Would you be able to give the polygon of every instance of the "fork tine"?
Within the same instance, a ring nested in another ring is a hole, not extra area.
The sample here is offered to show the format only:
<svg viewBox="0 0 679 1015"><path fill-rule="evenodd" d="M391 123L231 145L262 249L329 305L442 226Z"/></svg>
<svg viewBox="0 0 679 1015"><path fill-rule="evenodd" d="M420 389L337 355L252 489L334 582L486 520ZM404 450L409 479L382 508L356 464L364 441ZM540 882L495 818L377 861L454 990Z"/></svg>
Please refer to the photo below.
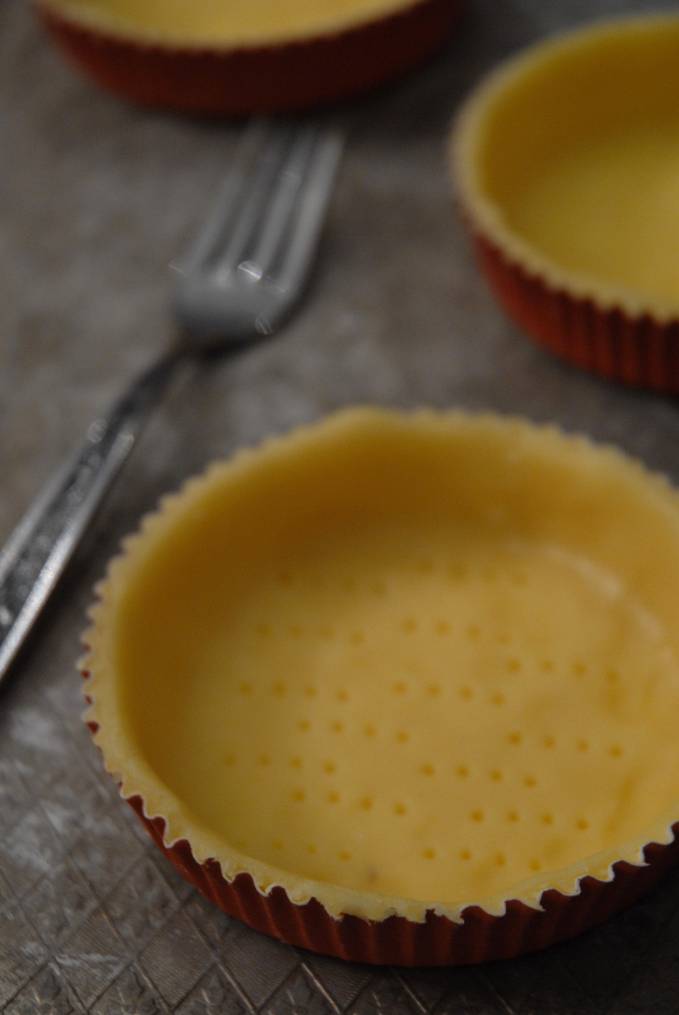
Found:
<svg viewBox="0 0 679 1015"><path fill-rule="evenodd" d="M238 145L234 158L234 167L227 177L216 201L205 220L205 224L180 264L181 273L188 275L214 266L216 259L225 264L225 257L233 254L243 242L242 233L248 234L248 219L264 201L265 196L278 170L280 162L292 141L291 131L276 127L266 121L254 121L247 129Z"/></svg>
<svg viewBox="0 0 679 1015"><path fill-rule="evenodd" d="M266 141L256 163L242 203L238 211L229 236L224 236L224 241L214 260L214 269L217 277L227 275L242 262L247 260L247 254L262 223L266 221L272 197L279 188L284 166L294 145L297 132L295 128L286 126L273 129L271 138Z"/></svg>
<svg viewBox="0 0 679 1015"><path fill-rule="evenodd" d="M274 127L265 135L266 147L250 173L244 175L241 164L240 182L227 184L208 226L203 229L175 287L174 312L185 335L198 342L237 341L274 332L290 313L300 294L319 234L342 146L339 134L300 124ZM259 262L246 260L249 254Z"/></svg>
<svg viewBox="0 0 679 1015"><path fill-rule="evenodd" d="M306 162L304 175L300 181L298 191L300 198L292 208L288 223L288 234L282 247L283 252L279 265L269 267L271 275L283 290L293 290L301 286L308 269L310 259L315 249L324 221L323 213L333 184L343 147L343 138L337 131L324 132L317 140L310 157Z"/></svg>
<svg viewBox="0 0 679 1015"><path fill-rule="evenodd" d="M253 269L256 278L269 273L289 225L289 221L295 210L301 188L303 184L318 141L319 131L315 126L303 127L296 136L287 158L282 166L266 211L261 220L261 227L253 236L253 247L243 251L243 260Z"/></svg>

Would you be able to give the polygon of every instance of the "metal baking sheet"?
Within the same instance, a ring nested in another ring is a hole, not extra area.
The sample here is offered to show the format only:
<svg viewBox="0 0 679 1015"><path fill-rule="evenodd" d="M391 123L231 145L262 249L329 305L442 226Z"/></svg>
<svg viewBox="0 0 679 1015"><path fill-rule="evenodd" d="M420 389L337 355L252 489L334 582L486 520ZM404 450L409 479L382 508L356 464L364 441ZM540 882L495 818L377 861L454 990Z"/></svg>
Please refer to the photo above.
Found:
<svg viewBox="0 0 679 1015"><path fill-rule="evenodd" d="M160 496L215 457L348 403L456 406L520 413L618 444L679 480L679 411L670 400L614 387L561 365L528 343L499 313L476 270L451 201L445 165L444 134L460 97L497 59L551 30L598 15L645 8L647 4L601 0L467 0L467 13L452 44L430 66L367 100L327 114L352 130L312 291L284 335L233 365L216 364L179 384L157 415L2 693L0 703L0 1009L12 1015L194 1015L364 1013L666 1013L679 1011L679 874L670 876L651 897L581 939L520 960L468 969L408 970L351 965L307 954L260 936L219 912L175 875L117 796L82 725L79 679L74 668L90 590L122 536ZM22 0L3 0L0 10L0 364L1 462L0 537L4 538L43 481L77 443L88 422L169 339L170 265L202 216L225 171L240 128L132 109L96 90L62 64Z"/></svg>

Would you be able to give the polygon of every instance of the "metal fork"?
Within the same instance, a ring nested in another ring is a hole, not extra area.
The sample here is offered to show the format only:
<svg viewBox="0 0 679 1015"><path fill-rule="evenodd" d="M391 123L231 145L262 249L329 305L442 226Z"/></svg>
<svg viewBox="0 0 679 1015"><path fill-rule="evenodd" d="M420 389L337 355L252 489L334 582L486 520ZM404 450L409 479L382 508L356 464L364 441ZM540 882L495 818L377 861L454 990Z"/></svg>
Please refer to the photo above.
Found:
<svg viewBox="0 0 679 1015"><path fill-rule="evenodd" d="M159 402L181 364L218 348L223 355L234 354L277 332L290 314L302 293L316 248L341 151L340 135L305 124L275 126L259 123L248 129L235 160L241 171L230 175L215 207L178 273L173 306L179 326L177 341L164 356L141 375L106 415L95 420L89 427L83 447L45 489L17 527L0 555L0 677L2 681L106 492L132 450L153 407Z"/></svg>

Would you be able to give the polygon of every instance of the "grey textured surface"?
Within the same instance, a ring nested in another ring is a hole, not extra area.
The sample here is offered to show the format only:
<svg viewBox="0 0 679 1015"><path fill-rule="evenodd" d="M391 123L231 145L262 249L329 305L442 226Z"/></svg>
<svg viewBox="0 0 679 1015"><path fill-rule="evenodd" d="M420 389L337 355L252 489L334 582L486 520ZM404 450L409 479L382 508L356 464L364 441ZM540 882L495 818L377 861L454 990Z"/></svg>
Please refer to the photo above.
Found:
<svg viewBox="0 0 679 1015"><path fill-rule="evenodd" d="M329 115L354 125L313 289L302 311L280 339L230 366L213 366L176 390L158 413L3 692L0 713L0 1008L12 1015L207 1013L443 1012L463 1013L679 1012L679 872L643 903L579 940L521 960L472 969L409 971L351 966L296 951L252 932L213 909L175 875L116 796L80 721L80 685L74 669L89 591L122 537L161 494L217 456L347 403L485 407L551 421L620 445L679 480L679 411L671 401L622 389L576 373L539 352L502 318L478 275L451 203L444 161L443 134L461 94L498 58L548 31L602 13L646 8L646 4L605 0L468 0L468 13L448 51L426 70L362 103ZM238 129L131 109L96 91L62 64L20 0L5 0L0 7L0 288L0 388L2 484L0 538L5 536L46 477L78 441L88 422L165 341L170 331L168 263L180 252L225 171Z"/></svg>

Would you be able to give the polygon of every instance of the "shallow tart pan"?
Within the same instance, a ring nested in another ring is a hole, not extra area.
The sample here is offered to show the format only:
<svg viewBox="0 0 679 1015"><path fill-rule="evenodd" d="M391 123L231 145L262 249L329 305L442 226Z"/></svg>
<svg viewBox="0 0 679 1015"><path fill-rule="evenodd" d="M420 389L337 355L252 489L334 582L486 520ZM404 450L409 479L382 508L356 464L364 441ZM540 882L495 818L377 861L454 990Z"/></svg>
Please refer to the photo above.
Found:
<svg viewBox="0 0 679 1015"><path fill-rule="evenodd" d="M36 0L43 22L71 61L104 87L134 102L189 112L237 116L301 109L350 97L382 83L416 66L443 44L458 17L460 0L334 0L321 4L308 0L250 0L246 3L205 0L193 5L180 0Z"/></svg>
<svg viewBox="0 0 679 1015"><path fill-rule="evenodd" d="M513 319L533 337L567 360L616 380L671 392L679 390L679 122L679 17L673 14L600 22L536 45L493 72L467 100L453 131L452 158L457 192L483 268L498 299Z"/></svg>
<svg viewBox="0 0 679 1015"><path fill-rule="evenodd" d="M672 826L679 817L679 746L675 732L679 690L679 499L668 485L616 451L518 420L487 416L351 409L215 466L163 502L126 543L98 590L83 666L90 705L87 717L105 762L159 846L184 876L225 911L284 941L353 960L409 964L463 963L512 956L579 933L639 897L677 859Z"/></svg>

